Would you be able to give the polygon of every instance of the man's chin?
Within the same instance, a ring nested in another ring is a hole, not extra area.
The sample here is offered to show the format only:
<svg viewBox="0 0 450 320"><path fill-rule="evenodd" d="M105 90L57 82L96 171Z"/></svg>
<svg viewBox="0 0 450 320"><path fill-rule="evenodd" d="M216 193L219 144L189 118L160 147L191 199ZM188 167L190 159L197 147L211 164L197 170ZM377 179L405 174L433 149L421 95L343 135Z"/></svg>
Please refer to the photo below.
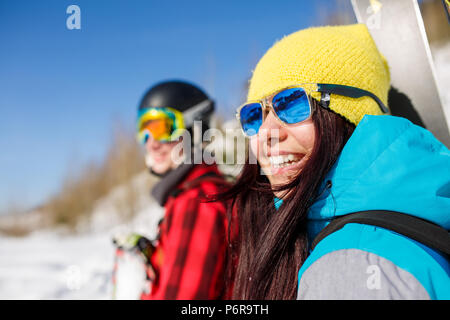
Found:
<svg viewBox="0 0 450 320"><path fill-rule="evenodd" d="M170 167L166 166L162 167L158 166L152 166L152 171L160 175L166 174L170 169Z"/></svg>

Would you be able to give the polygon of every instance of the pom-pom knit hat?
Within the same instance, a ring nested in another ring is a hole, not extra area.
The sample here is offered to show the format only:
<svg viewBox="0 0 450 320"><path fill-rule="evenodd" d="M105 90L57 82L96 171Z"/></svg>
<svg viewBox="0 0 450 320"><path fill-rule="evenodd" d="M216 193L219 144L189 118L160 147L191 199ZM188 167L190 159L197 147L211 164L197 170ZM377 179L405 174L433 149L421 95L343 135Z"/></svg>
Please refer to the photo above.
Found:
<svg viewBox="0 0 450 320"><path fill-rule="evenodd" d="M357 24L344 26L329 26L304 29L287 36L273 45L259 61L253 73L250 83L247 101L259 100L286 87L307 83L321 83L347 85L363 89L372 92L387 106L388 91L390 86L390 77L388 65L385 59L378 50L365 24ZM365 114L378 115L383 114L377 103L371 97L352 98L331 94L330 109L357 125ZM315 98L320 99L317 93L306 92Z"/></svg>

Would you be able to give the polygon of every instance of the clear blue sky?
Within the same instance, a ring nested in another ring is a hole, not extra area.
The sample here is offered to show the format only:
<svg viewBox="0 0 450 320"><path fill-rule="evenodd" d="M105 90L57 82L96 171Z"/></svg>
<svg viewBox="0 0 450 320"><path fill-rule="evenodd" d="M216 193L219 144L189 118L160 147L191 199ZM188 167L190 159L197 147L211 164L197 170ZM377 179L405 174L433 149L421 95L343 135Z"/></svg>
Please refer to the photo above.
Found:
<svg viewBox="0 0 450 320"><path fill-rule="evenodd" d="M330 12L335 10L335 0L311 1L162 1L44 0L40 1L0 0L0 211L15 202L23 206L35 206L57 190L65 173L81 161L103 158L108 142L113 119L118 119L130 126L134 124L136 107L144 91L158 81L169 79L184 79L198 84L215 98L220 114L228 119L243 98L245 83L258 59L277 39L302 28L320 24L317 19L319 10ZM81 9L81 30L68 30L66 26L66 7L76 3Z"/></svg>

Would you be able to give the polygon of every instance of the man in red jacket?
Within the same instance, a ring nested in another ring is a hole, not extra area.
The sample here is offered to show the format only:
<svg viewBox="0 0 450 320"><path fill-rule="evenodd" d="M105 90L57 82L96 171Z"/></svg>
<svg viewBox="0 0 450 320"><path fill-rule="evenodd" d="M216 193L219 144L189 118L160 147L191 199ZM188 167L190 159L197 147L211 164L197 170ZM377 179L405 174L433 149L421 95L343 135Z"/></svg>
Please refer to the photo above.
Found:
<svg viewBox="0 0 450 320"><path fill-rule="evenodd" d="M142 295L141 299L217 299L223 296L226 244L226 233L227 223L225 202L207 202L208 196L220 193L227 183L218 170L217 165L193 164L193 160L184 148L179 148L192 135L193 121L202 121L202 129L207 129L208 119L214 109L214 104L203 91L189 83L178 81L171 81L158 84L150 89L144 96L139 106L138 123L138 136L147 149L146 161L152 173L162 178L152 190L152 195L159 204L165 208L165 214L160 227L159 237L150 259L154 274L150 292Z"/></svg>

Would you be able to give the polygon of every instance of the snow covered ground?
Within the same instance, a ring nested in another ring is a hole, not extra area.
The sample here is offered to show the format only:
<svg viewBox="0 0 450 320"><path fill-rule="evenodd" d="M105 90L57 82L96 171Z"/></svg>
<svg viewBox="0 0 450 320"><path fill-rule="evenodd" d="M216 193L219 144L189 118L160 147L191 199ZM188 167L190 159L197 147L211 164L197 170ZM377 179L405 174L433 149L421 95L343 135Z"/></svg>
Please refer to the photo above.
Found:
<svg viewBox="0 0 450 320"><path fill-rule="evenodd" d="M82 224L80 235L69 235L63 230L54 230L38 231L26 237L16 238L0 236L0 299L111 299L113 290L112 281L112 274L114 263L114 247L112 243L112 236L121 233L136 232L153 239L156 234L158 221L163 216L163 209L151 200L147 183L149 176L148 172L143 172L135 177L131 182L134 187L139 190L138 212L132 220L126 223L120 221L115 203L123 196L126 190L125 186L120 186L111 191L109 195L98 201L98 205L93 210L90 221Z"/></svg>
<svg viewBox="0 0 450 320"><path fill-rule="evenodd" d="M108 233L63 237L51 232L42 232L23 238L10 238L0 237L0 299L110 299L112 295L112 285L111 278L113 263L113 247Z"/></svg>
<svg viewBox="0 0 450 320"><path fill-rule="evenodd" d="M40 231L23 238L0 237L0 299L112 299L112 273L114 262L114 247L112 243L112 236L118 233L130 231L140 232L151 237L154 233L158 222L163 212L156 204L152 204L147 209L143 210L129 223L116 226L106 231L85 233L77 236L68 236L56 231Z"/></svg>

